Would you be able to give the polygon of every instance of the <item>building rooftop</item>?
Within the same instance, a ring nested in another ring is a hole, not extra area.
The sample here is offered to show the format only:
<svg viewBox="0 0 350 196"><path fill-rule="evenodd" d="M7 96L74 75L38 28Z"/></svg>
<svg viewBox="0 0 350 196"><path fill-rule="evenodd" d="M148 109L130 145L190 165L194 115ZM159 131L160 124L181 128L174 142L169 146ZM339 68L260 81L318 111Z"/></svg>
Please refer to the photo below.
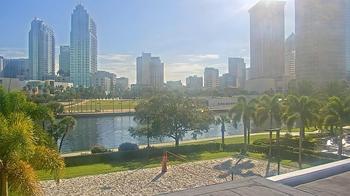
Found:
<svg viewBox="0 0 350 196"><path fill-rule="evenodd" d="M183 196L196 195L215 196L230 195L257 196L255 195L264 196L274 195L305 196L345 195L350 194L350 188L349 184L350 180L350 159L344 159L344 160L296 171L272 177L267 179L260 177L253 177L247 178L237 181L225 182L225 183L190 189L182 191L164 194L170 196Z"/></svg>
<svg viewBox="0 0 350 196"><path fill-rule="evenodd" d="M192 195L201 196L223 196L227 195L234 196L257 196L255 195L264 196L268 196L272 195L281 196L287 195L292 196L318 196L335 195L339 196L344 195L349 195L350 191L350 185L349 187L350 177L350 172L346 172L341 174L340 174L323 179L308 183L300 185L296 187L292 187L281 184L265 179L261 177L253 177L244 179L239 181L229 182L208 186L176 192L166 194L164 195L171 196L188 196Z"/></svg>
<svg viewBox="0 0 350 196"><path fill-rule="evenodd" d="M171 196L188 196L192 195L201 196L233 196L268 196L272 195L281 196L285 195L294 196L312 196L312 194L284 185L272 182L272 181L265 179L261 177L251 177L238 181L234 181L208 186L176 192L170 193L164 195Z"/></svg>
<svg viewBox="0 0 350 196"><path fill-rule="evenodd" d="M309 193L313 195L321 196L326 195L350 195L350 188L349 184L350 180L350 172L346 172L341 174L333 176L323 179L308 183L297 186L296 188L305 192Z"/></svg>

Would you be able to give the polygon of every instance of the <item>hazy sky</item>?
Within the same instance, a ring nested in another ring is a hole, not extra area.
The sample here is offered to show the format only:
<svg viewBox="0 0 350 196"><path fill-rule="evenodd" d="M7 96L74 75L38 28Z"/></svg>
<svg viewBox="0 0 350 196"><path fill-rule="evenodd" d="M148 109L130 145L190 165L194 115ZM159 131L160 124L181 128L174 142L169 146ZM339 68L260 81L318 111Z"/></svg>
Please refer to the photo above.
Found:
<svg viewBox="0 0 350 196"><path fill-rule="evenodd" d="M31 20L35 17L42 19L54 29L56 40L56 52L58 56L59 46L69 44L70 22L70 16L76 4L81 2L95 21L97 25L98 41L98 69L114 72L119 76L129 77L131 82L135 82L135 58L143 52L150 52L155 56L160 56L165 65L165 80L184 80L189 75L203 75L204 67L212 67L219 68L221 74L227 72L227 57L244 57L249 67L249 18L248 9L259 0L83 0L79 1L73 0L1 0L0 30L0 56L7 58L28 57L28 35ZM287 0L286 11L286 37L294 30L294 0ZM58 64L58 57L56 57L56 64Z"/></svg>

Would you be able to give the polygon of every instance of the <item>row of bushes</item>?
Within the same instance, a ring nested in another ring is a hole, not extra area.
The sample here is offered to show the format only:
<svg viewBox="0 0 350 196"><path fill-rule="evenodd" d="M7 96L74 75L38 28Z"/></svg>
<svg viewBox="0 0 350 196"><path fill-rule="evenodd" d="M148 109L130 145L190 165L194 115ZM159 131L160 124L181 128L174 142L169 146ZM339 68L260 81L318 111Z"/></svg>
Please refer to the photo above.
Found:
<svg viewBox="0 0 350 196"><path fill-rule="evenodd" d="M139 148L137 144L129 143L125 143L121 144L118 148L118 151L122 152L133 151L138 150ZM92 147L91 152L93 154L102 153L111 152L109 151L103 146L99 145L98 145L94 145L96 146Z"/></svg>

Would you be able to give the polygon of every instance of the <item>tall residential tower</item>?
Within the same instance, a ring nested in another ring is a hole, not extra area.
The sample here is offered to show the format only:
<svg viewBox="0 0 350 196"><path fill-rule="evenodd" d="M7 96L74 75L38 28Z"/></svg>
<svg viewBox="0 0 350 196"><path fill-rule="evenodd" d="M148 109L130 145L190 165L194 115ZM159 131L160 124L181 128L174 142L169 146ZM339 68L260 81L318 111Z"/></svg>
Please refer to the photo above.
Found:
<svg viewBox="0 0 350 196"><path fill-rule="evenodd" d="M228 66L229 74L233 76L234 76L235 83L236 85L235 87L244 89L245 85L246 77L246 65L243 58L228 58Z"/></svg>
<svg viewBox="0 0 350 196"><path fill-rule="evenodd" d="M274 79L283 76L284 72L284 56L285 26L284 13L285 1L263 1L263 0L259 2L249 10L250 16L250 46L251 68L251 79L264 78L272 78Z"/></svg>
<svg viewBox="0 0 350 196"><path fill-rule="evenodd" d="M30 69L30 73L31 79L40 80L53 79L55 75L55 40L53 30L40 19L35 18L31 23L31 28L29 34L29 53Z"/></svg>
<svg viewBox="0 0 350 196"><path fill-rule="evenodd" d="M70 75L70 47L68 46L60 46L59 63L59 75L63 77L69 77Z"/></svg>
<svg viewBox="0 0 350 196"><path fill-rule="evenodd" d="M303 80L307 80L312 82L319 87L329 82L339 80L345 80L346 76L346 2L349 0L295 0L296 50L296 79L300 81Z"/></svg>
<svg viewBox="0 0 350 196"><path fill-rule="evenodd" d="M97 71L97 40L96 25L93 19L89 15L83 6L79 4L75 8L71 17L70 47L70 81L76 86L81 86L88 87L94 84L94 76Z"/></svg>
<svg viewBox="0 0 350 196"><path fill-rule="evenodd" d="M155 88L159 88L163 87L164 83L164 63L161 62L160 57L153 57L152 58L151 53L142 53L142 56L138 57L137 57L136 61L137 77L137 83L138 85L147 86Z"/></svg>
<svg viewBox="0 0 350 196"><path fill-rule="evenodd" d="M219 87L220 82L219 79L219 70L214 68L205 68L204 75L204 87L209 89Z"/></svg>
<svg viewBox="0 0 350 196"><path fill-rule="evenodd" d="M295 79L296 75L295 70L296 69L295 66L296 51L295 46L295 34L293 33L286 39L285 44L285 75L288 79L289 80Z"/></svg>

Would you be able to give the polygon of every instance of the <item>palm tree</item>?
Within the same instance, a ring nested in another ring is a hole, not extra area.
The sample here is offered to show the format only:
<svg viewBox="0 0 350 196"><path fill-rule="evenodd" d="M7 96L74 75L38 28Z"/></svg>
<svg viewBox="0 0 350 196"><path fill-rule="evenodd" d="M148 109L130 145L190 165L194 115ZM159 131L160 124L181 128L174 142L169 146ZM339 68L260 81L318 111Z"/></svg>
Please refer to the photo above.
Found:
<svg viewBox="0 0 350 196"><path fill-rule="evenodd" d="M56 151L41 145L37 140L34 131L34 125L31 119L23 113L17 112L16 113L12 113L5 117L2 113L0 115L0 174L1 178L0 183L1 195L6 196L11 192L17 193L19 195L38 195L42 194L38 180L33 169L41 169L48 170L53 174L55 179L58 180L61 174L64 164L63 160Z"/></svg>
<svg viewBox="0 0 350 196"><path fill-rule="evenodd" d="M28 101L24 94L17 92L6 93L0 88L0 180L0 195L8 195L9 191L19 193L16 195L33 195L40 194L40 187L38 184L34 169L41 170L39 169L49 170L56 180L58 180L61 174L64 164L63 160L55 150L50 148L50 139L37 122L39 118L38 112L36 112L38 105Z"/></svg>
<svg viewBox="0 0 350 196"><path fill-rule="evenodd" d="M318 103L313 99L309 97L305 96L297 97L293 95L289 95L286 100L286 108L287 106L285 113L283 114L283 118L288 126L293 126L297 121L299 124L300 131L299 132L299 157L298 162L300 170L302 167L302 144L305 133L305 127L309 126L313 123L317 122L318 117L317 113L318 109Z"/></svg>
<svg viewBox="0 0 350 196"><path fill-rule="evenodd" d="M338 135L338 154L340 158L342 156L343 146L342 142L343 138L343 127L350 124L350 97L345 100L343 100L338 97L330 97L323 111L325 112L324 123L326 125L334 126L339 130Z"/></svg>
<svg viewBox="0 0 350 196"><path fill-rule="evenodd" d="M215 120L215 124L217 125L221 125L221 133L222 147L223 152L224 150L224 138L226 130L225 125L225 123L229 123L230 122L229 118L225 115L221 115L216 119Z"/></svg>
<svg viewBox="0 0 350 196"><path fill-rule="evenodd" d="M275 95L271 97L272 96L267 95L263 95L263 96L259 98L256 108L256 114L257 124L262 124L268 120L269 120L269 128L272 129L273 127L273 121L275 121L278 127L281 126L282 110L282 104L281 106L282 96L280 95Z"/></svg>
<svg viewBox="0 0 350 196"><path fill-rule="evenodd" d="M232 107L229 113L232 118L235 125L240 122L243 122L244 140L244 149L245 151L244 154L247 150L247 144L250 144L250 128L251 120L254 119L255 111L255 106L256 100L254 99L247 101L245 97L239 97L236 104Z"/></svg>
<svg viewBox="0 0 350 196"><path fill-rule="evenodd" d="M59 148L59 152L61 152L62 145L65 138L68 132L69 132L74 129L75 125L76 125L76 121L73 117L69 116L65 116L59 123L59 127L62 127L58 130L60 130L60 136L61 134Z"/></svg>

